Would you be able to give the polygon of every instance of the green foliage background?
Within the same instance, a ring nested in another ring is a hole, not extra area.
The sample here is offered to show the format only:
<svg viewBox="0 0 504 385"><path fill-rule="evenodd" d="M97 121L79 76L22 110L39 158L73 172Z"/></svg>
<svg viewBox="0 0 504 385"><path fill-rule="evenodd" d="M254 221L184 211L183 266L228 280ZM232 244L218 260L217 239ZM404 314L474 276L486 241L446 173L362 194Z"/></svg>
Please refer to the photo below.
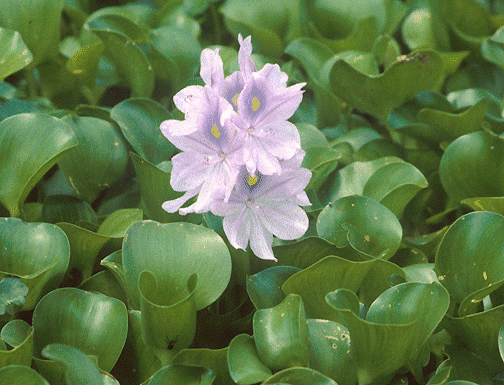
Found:
<svg viewBox="0 0 504 385"><path fill-rule="evenodd" d="M0 0L0 384L49 385L112 384L217 384L365 385L370 384L500 384L504 379L504 18L504 0L151 0L139 1L55 0ZM291 83L307 82L302 104L291 120L297 125L306 155L303 165L314 174L308 186L310 227L302 240L274 242L277 264L231 247L222 231L222 219L208 213L184 216L163 212L161 203L181 196L170 188L171 157L178 151L158 130L162 120L183 118L171 99L181 88L202 82L198 75L201 49L219 47L226 76L237 69L238 34L251 35L256 66L278 62Z"/></svg>

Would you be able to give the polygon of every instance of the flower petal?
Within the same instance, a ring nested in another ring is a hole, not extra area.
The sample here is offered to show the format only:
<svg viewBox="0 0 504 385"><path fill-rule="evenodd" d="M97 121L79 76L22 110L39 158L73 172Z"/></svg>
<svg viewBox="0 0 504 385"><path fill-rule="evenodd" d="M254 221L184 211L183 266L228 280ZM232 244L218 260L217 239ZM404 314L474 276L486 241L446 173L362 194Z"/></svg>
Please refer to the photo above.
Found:
<svg viewBox="0 0 504 385"><path fill-rule="evenodd" d="M244 39L242 37L239 33L238 39L240 47L238 54L238 60L241 72L244 77L245 78L249 77L252 72L256 70L255 65L251 58L252 50L251 35Z"/></svg>
<svg viewBox="0 0 504 385"><path fill-rule="evenodd" d="M170 183L173 189L177 191L186 191L198 188L198 190L203 183L211 167L206 163L206 159L204 155L199 153L187 151L175 155L172 159L173 169L172 168Z"/></svg>
<svg viewBox="0 0 504 385"><path fill-rule="evenodd" d="M272 249L273 236L262 223L260 219L255 215L251 213L251 222L252 220L250 231L250 246L255 255L262 259L273 260L278 261L274 256Z"/></svg>
<svg viewBox="0 0 504 385"><path fill-rule="evenodd" d="M204 93L204 87L195 85L186 87L178 92L173 98L175 104L178 109L185 114L188 114L196 108L196 110L201 102L201 100L205 98Z"/></svg>
<svg viewBox="0 0 504 385"><path fill-rule="evenodd" d="M172 137L175 136L187 135L192 133L198 130L197 126L193 121L187 120L180 121L178 120L166 120L161 123L160 128L163 134L168 140L172 141ZM171 142L175 145L177 144Z"/></svg>
<svg viewBox="0 0 504 385"><path fill-rule="evenodd" d="M246 250L247 245L249 240L251 223L249 215L250 214L244 205L241 209L231 214L224 217L223 222L223 228L229 241L233 247L241 249Z"/></svg>
<svg viewBox="0 0 504 385"><path fill-rule="evenodd" d="M191 190L186 192L182 197L173 200L167 201L166 201L162 204L162 208L166 211L170 213L173 213L177 211L183 204L196 195L197 195L198 191L196 188L195 190Z"/></svg>
<svg viewBox="0 0 504 385"><path fill-rule="evenodd" d="M299 132L296 126L292 123L288 121L277 121L269 126L264 127L260 130L258 130L257 140L260 140L265 150L276 157L283 160L292 158L297 151L301 149L301 145Z"/></svg>
<svg viewBox="0 0 504 385"><path fill-rule="evenodd" d="M219 54L219 50L218 48L214 50L210 49L204 49L201 54L201 65L200 76L208 86L214 86L219 84L224 78L223 63L221 58Z"/></svg>
<svg viewBox="0 0 504 385"><path fill-rule="evenodd" d="M266 202L262 201L257 206L255 210L265 228L280 239L289 240L300 238L306 232L309 223L307 214L298 206L291 202L285 201Z"/></svg>

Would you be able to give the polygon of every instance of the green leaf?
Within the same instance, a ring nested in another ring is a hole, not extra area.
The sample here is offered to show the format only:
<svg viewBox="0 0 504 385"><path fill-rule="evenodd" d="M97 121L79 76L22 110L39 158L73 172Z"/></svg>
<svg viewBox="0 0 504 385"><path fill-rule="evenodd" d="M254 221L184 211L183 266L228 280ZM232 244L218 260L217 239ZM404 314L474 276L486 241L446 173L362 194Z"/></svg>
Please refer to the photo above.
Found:
<svg viewBox="0 0 504 385"><path fill-rule="evenodd" d="M0 81L4 79L8 76L22 69L31 63L34 57L25 44L19 32L6 29L0 27L0 52L3 52L0 56Z"/></svg>
<svg viewBox="0 0 504 385"><path fill-rule="evenodd" d="M227 356L228 348L222 349L185 349L178 353L174 358L172 363L194 367L201 367L209 369L215 373L215 384L230 385L235 385L235 382L231 379L228 368Z"/></svg>
<svg viewBox="0 0 504 385"><path fill-rule="evenodd" d="M126 83L131 89L131 97L150 97L154 87L154 74L152 66L145 54L134 41L122 34L117 32L104 30L93 30L99 37L105 45L105 49L104 54L109 56L117 68L122 77ZM124 60L125 57L129 60Z"/></svg>
<svg viewBox="0 0 504 385"><path fill-rule="evenodd" d="M85 221L91 223L97 224L98 220L97 216L90 204L76 197L69 195L50 195L44 200L42 208L42 221L50 223L64 222L77 224L80 221Z"/></svg>
<svg viewBox="0 0 504 385"><path fill-rule="evenodd" d="M504 163L504 139L486 132L480 131L461 136L450 144L443 154L439 168L440 179L444 189L456 203L467 198L486 197L496 197L504 195L504 177L502 164Z"/></svg>
<svg viewBox="0 0 504 385"><path fill-rule="evenodd" d="M22 307L25 303L25 298L29 291L28 287L17 277L13 277L5 276L0 281L0 315L4 315L6 312L12 315L16 315L18 309Z"/></svg>
<svg viewBox="0 0 504 385"><path fill-rule="evenodd" d="M63 230L67 237L70 245L70 268L74 268L80 270L84 280L89 278L92 274L93 269L99 252L102 248L110 239L110 237L96 233L85 228L73 224L61 222L56 225Z"/></svg>
<svg viewBox="0 0 504 385"><path fill-rule="evenodd" d="M121 301L101 294L87 292L76 288L60 288L49 293L38 303L34 311L32 323L35 329L34 341L35 355L39 356L41 351L46 345L56 343L67 344L80 350L85 354L97 356L99 367L105 371L110 371L118 359L124 346L128 330L128 317L126 307Z"/></svg>
<svg viewBox="0 0 504 385"><path fill-rule="evenodd" d="M317 232L320 237L328 240L341 248L349 246L365 256L387 259L393 256L399 247L402 236L402 228L395 215L383 205L369 198L356 195L351 195L339 199L325 207L319 215L317 222Z"/></svg>
<svg viewBox="0 0 504 385"><path fill-rule="evenodd" d="M286 384L293 385L337 385L336 382L313 369L300 367L294 367L292 368L288 368L278 372L266 380L261 383L261 385L274 385L272 384L282 385Z"/></svg>
<svg viewBox="0 0 504 385"><path fill-rule="evenodd" d="M386 122L393 108L398 106L413 97L418 93L430 89L436 85L442 73L442 64L440 56L435 51L419 51L408 56L402 57L387 68L384 73L376 76L369 76L360 72L344 61L338 61L328 68L326 73L328 85L333 92L359 111L370 114L376 117L382 122Z"/></svg>
<svg viewBox="0 0 504 385"><path fill-rule="evenodd" d="M32 361L34 328L24 321L19 319L15 319L6 324L2 329L0 335L2 341L13 348L10 350L0 350L0 368L12 365L23 365L30 366Z"/></svg>
<svg viewBox="0 0 504 385"><path fill-rule="evenodd" d="M66 384L71 385L98 384L104 383L102 377L96 365L80 350L68 345L62 344L54 343L46 346L41 352L43 356L63 364L66 369L65 374Z"/></svg>
<svg viewBox="0 0 504 385"><path fill-rule="evenodd" d="M160 104L150 99L144 98L131 98L117 104L110 111L110 117L116 121L120 127L123 134L136 152L143 158L154 164L171 159L177 149L163 136L159 127L162 122L170 118L169 112Z"/></svg>
<svg viewBox="0 0 504 385"><path fill-rule="evenodd" d="M142 317L142 338L146 344L156 350L160 350L171 359L177 352L190 346L194 339L196 328L196 310L194 300L194 292L197 282L197 275L193 274L188 281L186 287L179 287L175 281L171 287L166 285L160 288L157 283L155 275L149 271L143 270L140 275L138 281L138 286L140 294L140 306ZM161 358L161 353L157 356Z"/></svg>
<svg viewBox="0 0 504 385"><path fill-rule="evenodd" d="M501 358L504 362L504 326L501 326L499 330L498 339L498 347Z"/></svg>
<svg viewBox="0 0 504 385"><path fill-rule="evenodd" d="M25 43L33 55L33 67L48 59L55 57L58 51L58 47L60 36L60 21L64 0L41 0L37 1L27 0L22 0L14 2L7 0L0 1L0 27L7 28L16 31L20 33Z"/></svg>
<svg viewBox="0 0 504 385"><path fill-rule="evenodd" d="M351 195L362 195L372 199L382 204L393 212L398 217L402 216L403 211L408 202L422 189L427 187L428 183L426 179L423 175L416 167L411 164L394 157L386 157L367 162L354 162L338 171L338 176L330 188L331 192L328 200L333 202L343 197Z"/></svg>
<svg viewBox="0 0 504 385"><path fill-rule="evenodd" d="M281 303L272 308L265 309L261 309L255 312L253 319L253 333L258 356L265 365L272 370L280 370L291 367L302 366L308 366L310 353L309 352L309 339L303 302L300 296L293 294L286 297Z"/></svg>
<svg viewBox="0 0 504 385"><path fill-rule="evenodd" d="M271 370L260 360L254 340L254 337L244 334L236 335L229 345L228 354L228 364L231 377L236 383L246 385L253 384L265 380L272 375Z"/></svg>
<svg viewBox="0 0 504 385"><path fill-rule="evenodd" d="M327 295L327 302L335 308L342 320L341 323L349 329L351 352L358 366L357 375L359 383L370 383L378 378L391 375L401 367L405 365L414 365L420 351L429 336L443 317L449 305L449 296L445 289L439 284L404 283L395 286L382 293L368 309L366 320L362 320L348 306L341 306L349 301L341 300L352 296L354 301L358 301L354 293L346 289L340 289Z"/></svg>
<svg viewBox="0 0 504 385"><path fill-rule="evenodd" d="M384 291L389 288L387 281L388 277L394 274L405 276L400 268L389 262L381 260L372 260L361 262L354 262L335 256L327 256L318 262L288 278L282 286L282 290L287 294L297 294L302 297L308 318L317 318L331 320L338 322L337 315L332 308L328 306L325 300L326 293L342 288L348 289L361 294L363 302L368 306L373 301Z"/></svg>
<svg viewBox="0 0 504 385"><path fill-rule="evenodd" d="M68 240L63 231L56 226L45 223L26 223L16 218L1 218L0 223L0 277L11 276L18 277L28 290L22 310L28 310L33 309L40 298L50 291L58 287L64 276L70 260L70 249Z"/></svg>
<svg viewBox="0 0 504 385"><path fill-rule="evenodd" d="M504 284L504 264L502 257L504 250L504 244L499 235L504 229L504 217L499 214L487 212L475 212L464 215L454 222L446 232L440 243L436 256L435 269L440 281L457 301L464 305L459 308L459 315L465 315L475 312L483 297L489 294ZM485 293L477 294L484 289Z"/></svg>
<svg viewBox="0 0 504 385"><path fill-rule="evenodd" d="M104 120L92 117L79 117L67 115L63 120L71 126L79 141L79 146L68 156L60 160L58 164L63 173L78 195L90 203L96 199L102 190L109 187L123 175L126 169L128 158L125 143L112 124Z"/></svg>
<svg viewBox="0 0 504 385"><path fill-rule="evenodd" d="M59 119L41 114L26 113L13 116L0 122L0 153L5 154L0 159L0 173L2 180L0 187L0 201L9 211L12 216L20 216L19 208L35 185L49 169L65 155L67 151L79 144L70 126ZM32 127L37 127L36 131Z"/></svg>
<svg viewBox="0 0 504 385"><path fill-rule="evenodd" d="M5 385L9 384L16 385L30 384L31 385L50 385L43 376L42 376L34 370L29 367L22 365L11 365L0 369L0 384Z"/></svg>
<svg viewBox="0 0 504 385"><path fill-rule="evenodd" d="M504 322L504 306L501 305L485 311L459 317L452 317L447 315L443 325L455 341L458 341L468 348L477 356L484 360L487 366L494 372L502 371L503 365L502 360L499 354L499 332L501 327Z"/></svg>
<svg viewBox="0 0 504 385"><path fill-rule="evenodd" d="M468 206L475 211L487 211L496 213L504 215L504 197L477 197L473 198L462 199L461 203Z"/></svg>
<svg viewBox="0 0 504 385"><path fill-rule="evenodd" d="M170 184L171 174L164 167L156 166L133 152L129 152L140 186L140 190L143 210L147 218L161 222L170 222L187 221L190 217L184 217L177 213L168 213L162 207L163 202L178 198L183 194L173 190Z"/></svg>
<svg viewBox="0 0 504 385"><path fill-rule="evenodd" d="M153 48L149 52L149 58L152 64L157 77L170 80L174 91L179 90L196 71L200 62L201 46L197 38L186 30L175 26L162 26L158 28L150 30L149 38Z"/></svg>
<svg viewBox="0 0 504 385"><path fill-rule="evenodd" d="M258 310L273 307L277 305L283 301L285 297L285 293L280 289L285 281L296 272L300 271L300 269L290 266L274 266L251 276L247 277L246 288L251 301Z"/></svg>
<svg viewBox="0 0 504 385"><path fill-rule="evenodd" d="M349 334L348 329L344 326L335 322L322 319L307 319L310 341L310 368L315 370L331 378L339 384L345 385L357 383L356 369L356 365L350 354L351 350Z"/></svg>
<svg viewBox="0 0 504 385"><path fill-rule="evenodd" d="M163 224L153 221L138 221L129 227L124 238L122 255L127 287L128 296L133 306L138 308L140 303L139 293L137 283L142 271L149 270L155 275L160 292L176 286L185 289L190 276L196 273L198 277L198 284L195 289L194 298L197 310L204 308L216 300L222 293L229 282L231 271L231 260L229 252L224 242L213 230L188 223L173 223Z"/></svg>
<svg viewBox="0 0 504 385"><path fill-rule="evenodd" d="M309 237L286 245L274 246L274 252L275 256L281 265L291 266L303 269L311 265L325 257L331 255L337 255L340 250L332 243L324 239L317 237Z"/></svg>
<svg viewBox="0 0 504 385"><path fill-rule="evenodd" d="M118 238L123 238L126 232L128 227L132 224L143 219L143 214L141 210L132 208L134 209L120 209L115 211L107 216L100 225L97 230L97 234L109 237Z"/></svg>
<svg viewBox="0 0 504 385"><path fill-rule="evenodd" d="M215 376L212 370L198 367L193 367L181 365L169 365L157 371L152 377L148 383L150 385L180 384L189 385L210 385L214 382Z"/></svg>

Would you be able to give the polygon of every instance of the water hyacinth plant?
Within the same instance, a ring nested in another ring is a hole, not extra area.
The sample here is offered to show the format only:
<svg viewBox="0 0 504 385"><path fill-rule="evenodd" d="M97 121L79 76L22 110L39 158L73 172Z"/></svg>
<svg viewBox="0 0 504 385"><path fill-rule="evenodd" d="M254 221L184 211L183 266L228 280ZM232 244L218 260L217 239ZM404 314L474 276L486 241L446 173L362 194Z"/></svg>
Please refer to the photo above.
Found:
<svg viewBox="0 0 504 385"><path fill-rule="evenodd" d="M170 213L176 211L188 200L197 195L197 201L189 207L180 209L183 214L210 211L214 214L224 216L224 230L232 246L245 250L249 241L252 249L257 256L264 259L275 259L271 248L273 234L282 239L299 239L308 229L308 216L299 206L311 205L303 189L310 183L311 171L300 167L304 156L297 129L289 120L301 103L303 83L287 87L288 76L275 64L267 64L258 72L250 56L252 52L251 37L244 39L239 35L240 48L238 54L240 70L224 78L223 64L217 50L204 49L202 53L200 74L206 86L188 86L174 96L176 107L185 114L185 121L167 120L161 124L162 133L174 144L183 151L172 158L171 186L177 191L186 191L182 197L164 203L163 208Z"/></svg>
<svg viewBox="0 0 504 385"><path fill-rule="evenodd" d="M283 385L386 385L501 384L504 377L504 1L497 0L0 0L0 384L12 385Z"/></svg>

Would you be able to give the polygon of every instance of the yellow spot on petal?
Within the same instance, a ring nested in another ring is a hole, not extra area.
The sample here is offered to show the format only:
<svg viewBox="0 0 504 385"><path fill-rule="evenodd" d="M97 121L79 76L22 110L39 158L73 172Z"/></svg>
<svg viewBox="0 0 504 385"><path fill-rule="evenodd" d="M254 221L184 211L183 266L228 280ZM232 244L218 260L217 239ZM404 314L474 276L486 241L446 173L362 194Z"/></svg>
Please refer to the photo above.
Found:
<svg viewBox="0 0 504 385"><path fill-rule="evenodd" d="M237 93L231 100L234 105L237 106L238 104L238 100L239 94Z"/></svg>
<svg viewBox="0 0 504 385"><path fill-rule="evenodd" d="M212 135L217 138L219 138L221 134L218 129L218 127L214 124L211 130Z"/></svg>
<svg viewBox="0 0 504 385"><path fill-rule="evenodd" d="M260 104L259 99L258 101L257 97L254 97L252 101L252 110L255 112L259 108Z"/></svg>
<svg viewBox="0 0 504 385"><path fill-rule="evenodd" d="M250 175L249 174L248 183L251 187L252 186L257 183L257 176L253 177Z"/></svg>

